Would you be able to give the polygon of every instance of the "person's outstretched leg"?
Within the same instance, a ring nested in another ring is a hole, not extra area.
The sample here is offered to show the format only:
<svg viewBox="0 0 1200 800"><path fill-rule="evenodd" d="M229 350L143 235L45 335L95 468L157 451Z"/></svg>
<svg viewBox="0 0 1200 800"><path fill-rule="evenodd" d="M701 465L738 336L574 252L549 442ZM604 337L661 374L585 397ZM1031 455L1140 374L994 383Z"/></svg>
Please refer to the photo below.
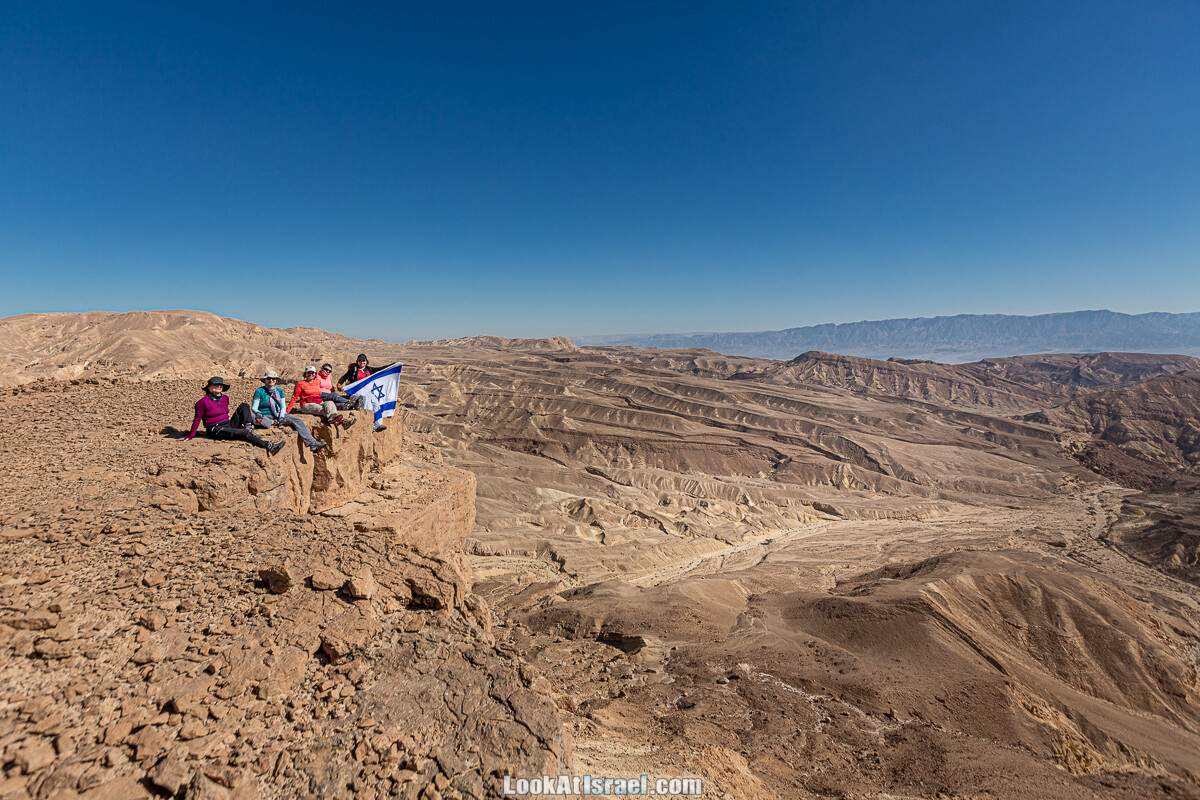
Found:
<svg viewBox="0 0 1200 800"><path fill-rule="evenodd" d="M344 395L339 394L335 392L321 392L321 400L332 402L338 410L345 410L353 408L354 403L352 399Z"/></svg>
<svg viewBox="0 0 1200 800"><path fill-rule="evenodd" d="M248 428L253 427L253 413L248 403L241 403L230 418L230 423L236 427L241 428Z"/></svg>
<svg viewBox="0 0 1200 800"><path fill-rule="evenodd" d="M215 426L209 429L209 435L213 438L223 440L240 440L245 441L253 445L267 450L273 456L285 443L281 441L272 444L261 438L251 430L243 427L238 427L230 422Z"/></svg>
<svg viewBox="0 0 1200 800"><path fill-rule="evenodd" d="M345 429L350 428L355 422L354 417L348 417L340 413L338 409L332 401L325 401L322 405L325 418L327 424L341 425Z"/></svg>
<svg viewBox="0 0 1200 800"><path fill-rule="evenodd" d="M326 443L315 438L305 423L297 417L291 415L287 415L282 420L283 424L287 424L295 430L299 438L311 449L315 451L325 447Z"/></svg>

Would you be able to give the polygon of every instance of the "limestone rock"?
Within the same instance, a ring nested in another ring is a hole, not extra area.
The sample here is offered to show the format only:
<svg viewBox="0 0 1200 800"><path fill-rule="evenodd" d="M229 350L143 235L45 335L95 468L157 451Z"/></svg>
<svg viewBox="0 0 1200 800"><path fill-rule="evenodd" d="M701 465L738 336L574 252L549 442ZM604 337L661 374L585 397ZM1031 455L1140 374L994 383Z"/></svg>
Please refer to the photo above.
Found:
<svg viewBox="0 0 1200 800"><path fill-rule="evenodd" d="M340 589L347 581L346 576L339 571L335 569L327 567L323 567L315 570L309 579L311 587L315 590L322 591L328 591Z"/></svg>
<svg viewBox="0 0 1200 800"><path fill-rule="evenodd" d="M57 460L47 460L46 444L20 451L27 437L4 438L9 464L43 465L45 470L12 469L0 500L0 529L31 529L33 535L9 542L12 557L0 575L0 660L7 669L0 684L0 795L103 798L370 797L398 793L388 776L411 765L408 790L435 787L440 796L487 797L497 774L565 771L567 734L548 694L526 703L513 695L522 660L517 650L501 650L469 603L470 571L460 545L473 522L474 478L464 471L435 464L380 472L389 452L398 452L402 421L377 434L361 422L349 431L316 429L330 444L320 459L298 449L291 431L266 431L266 438L288 443L273 459L246 444L198 439L183 445L157 433L195 401L195 381L121 384L133 430L104 430L100 447L77 447L93 430L84 424L55 439ZM445 614L416 613L410 604L409 579L429 589L445 584ZM94 388L56 386L54 398L87 415L101 413ZM308 513L338 501L387 519L374 528L336 513ZM177 493L194 501L154 505L157 490ZM28 416L7 406L0 418L21 422ZM128 457L107 458L114 441Z"/></svg>
<svg viewBox="0 0 1200 800"><path fill-rule="evenodd" d="M151 631L157 631L163 628L166 624L167 619L164 611L153 609L140 614L138 618L138 624Z"/></svg>
<svg viewBox="0 0 1200 800"><path fill-rule="evenodd" d="M35 738L30 740L17 751L14 760L17 766L26 774L34 773L52 764L56 757L56 753L50 741L40 738Z"/></svg>
<svg viewBox="0 0 1200 800"><path fill-rule="evenodd" d="M42 610L29 613L22 616L10 617L0 620L0 623L19 630L43 631L52 628L58 624L58 616L47 610Z"/></svg>
<svg viewBox="0 0 1200 800"><path fill-rule="evenodd" d="M295 577L289 564L285 562L280 565L274 565L259 570L259 577L264 582L271 593L282 594L288 591L295 582Z"/></svg>
<svg viewBox="0 0 1200 800"><path fill-rule="evenodd" d="M345 591L348 597L355 600L368 600L374 597L380 590L370 567L362 567L353 574L345 583Z"/></svg>
<svg viewBox="0 0 1200 800"><path fill-rule="evenodd" d="M201 773L196 772L186 787L183 796L187 800L227 800L232 796L229 790Z"/></svg>
<svg viewBox="0 0 1200 800"><path fill-rule="evenodd" d="M148 776L152 783L172 796L176 795L190 779L191 773L182 756L172 753L163 758L149 771Z"/></svg>

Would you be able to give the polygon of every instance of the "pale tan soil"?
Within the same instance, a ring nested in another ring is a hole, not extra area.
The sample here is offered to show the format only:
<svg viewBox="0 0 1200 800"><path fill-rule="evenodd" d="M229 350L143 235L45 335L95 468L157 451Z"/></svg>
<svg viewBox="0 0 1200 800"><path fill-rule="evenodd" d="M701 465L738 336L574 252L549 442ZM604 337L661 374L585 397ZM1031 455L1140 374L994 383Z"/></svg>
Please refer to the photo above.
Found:
<svg viewBox="0 0 1200 800"><path fill-rule="evenodd" d="M293 433L269 432L290 442L274 459L243 443L174 440L161 434L164 427L186 423L198 391L194 381L61 385L0 397L0 479L5 487L0 512L0 797L132 797L171 793L189 797L480 797L495 794L503 772L563 769L570 749L543 679L494 638L490 610L473 595L460 544L475 519L471 474L428 463L397 421L383 434L372 434L368 419L346 432L316 425L314 433L332 443L320 456L298 450ZM335 496L353 497L359 508L379 506L366 526L352 516L311 514ZM75 424L47 430L44 408L73 408ZM276 594L262 571L287 572L291 586Z"/></svg>
<svg viewBox="0 0 1200 800"><path fill-rule="evenodd" d="M825 386L877 397L897 397L912 401L987 410L1009 414L1048 407L1089 392L1125 387L1153 378L1200 368L1200 359L1187 356L1132 353L1048 354L988 359L974 363L952 364L902 359L879 360L814 351L803 353L788 361L725 357L706 351L660 351L650 359L645 350L604 349L613 355L693 374L794 386Z"/></svg>
<svg viewBox="0 0 1200 800"><path fill-rule="evenodd" d="M450 462L473 470L480 480L479 523L470 543L480 593L532 631L513 635L551 677L560 704L575 711L572 726L580 766L599 771L704 774L715 791L734 797L1124 797L1197 796L1200 738L1197 672L1200 593L1143 565L1107 541L1129 492L1081 469L1057 444L1054 429L985 413L809 387L778 387L685 374L587 350L574 354L486 354L443 352L409 371L410 425L435 436ZM886 566L895 576L870 577Z"/></svg>
<svg viewBox="0 0 1200 800"><path fill-rule="evenodd" d="M287 374L297 377L305 364L332 359L334 364L342 367L364 347L371 344L313 328L274 329L205 312L189 311L147 311L122 313L38 314L0 318L0 386L25 383L38 379L66 379L115 375L146 378L197 377L218 374L228 377L260 375L265 368L296 370Z"/></svg>
<svg viewBox="0 0 1200 800"><path fill-rule="evenodd" d="M347 434L320 429L336 447L318 460L291 445L273 461L243 444L170 441L162 429L188 423L196 382L39 384L0 399L2 574L0 580L1 794L124 796L140 790L194 796L492 796L503 773L577 772L705 776L712 798L1200 797L1200 591L1194 581L1193 508L1169 495L1145 498L1080 465L1085 430L1065 431L1051 413L1023 419L968 395L909 397L903 382L884 392L830 384L841 372L771 383L746 375L764 362L705 354L572 347L568 342L481 339L369 348L374 363L404 359L404 412L378 440L363 423ZM369 598L315 588L327 568L348 576L366 566L379 590ZM1117 358L1090 363L1093 378L1121 382L1161 366ZM290 590L272 595L258 572L288 562ZM1006 379L1063 368L1053 360L1003 368ZM47 407L74 408L77 426L46 427ZM1125 414L1145 408L1135 392L1110 401ZM300 363L267 364L290 374Z"/></svg>

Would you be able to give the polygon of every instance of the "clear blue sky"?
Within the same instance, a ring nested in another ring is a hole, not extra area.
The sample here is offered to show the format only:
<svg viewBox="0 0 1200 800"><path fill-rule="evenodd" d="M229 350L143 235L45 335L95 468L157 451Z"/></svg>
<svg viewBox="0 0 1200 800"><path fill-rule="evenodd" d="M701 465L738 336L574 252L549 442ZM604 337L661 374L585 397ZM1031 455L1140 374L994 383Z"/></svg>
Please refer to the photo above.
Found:
<svg viewBox="0 0 1200 800"><path fill-rule="evenodd" d="M822 3L436 3L341 7L336 4L6 3L0 25L0 315L46 310L200 308L274 325L306 324L392 338L475 334L528 335L779 328L810 323L965 312L1033 313L1103 307L1131 311L1200 311L1200 2L837 2Z"/></svg>

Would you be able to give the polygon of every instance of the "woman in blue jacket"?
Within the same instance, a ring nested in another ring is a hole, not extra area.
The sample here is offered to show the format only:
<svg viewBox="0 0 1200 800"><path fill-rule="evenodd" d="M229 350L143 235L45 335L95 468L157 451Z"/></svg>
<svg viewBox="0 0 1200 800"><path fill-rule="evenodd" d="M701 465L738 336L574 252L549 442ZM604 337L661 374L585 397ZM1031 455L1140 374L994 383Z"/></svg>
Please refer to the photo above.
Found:
<svg viewBox="0 0 1200 800"><path fill-rule="evenodd" d="M315 453L328 446L326 442L318 440L313 436L304 421L295 416L286 413L286 405L282 389L278 385L280 376L269 369L261 378L263 385L255 390L251 404L254 422L257 427L268 428L282 424L293 428L301 440Z"/></svg>

